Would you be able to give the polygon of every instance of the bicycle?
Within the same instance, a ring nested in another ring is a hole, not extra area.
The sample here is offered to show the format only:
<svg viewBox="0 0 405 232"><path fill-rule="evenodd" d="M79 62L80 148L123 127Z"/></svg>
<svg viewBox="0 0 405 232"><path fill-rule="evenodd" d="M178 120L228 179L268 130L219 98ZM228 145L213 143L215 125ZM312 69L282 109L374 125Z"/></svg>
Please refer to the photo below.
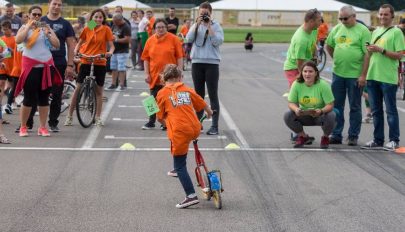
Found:
<svg viewBox="0 0 405 232"><path fill-rule="evenodd" d="M78 96L76 102L76 111L79 122L83 128L87 128L94 124L97 105L96 96L96 83L94 73L94 61L102 59L105 59L105 55L101 54L90 56L83 54L78 54L79 58L84 58L91 63L90 75L86 76L80 88Z"/></svg>
<svg viewBox="0 0 405 232"><path fill-rule="evenodd" d="M220 170L210 170L209 172L202 155L198 147L198 139L194 139L193 143L195 154L196 165L195 172L197 183L201 190L204 199L209 200L213 197L214 204L217 209L222 209L222 201L221 192L224 191L222 187L222 178ZM201 122L206 118L205 114L201 120Z"/></svg>
<svg viewBox="0 0 405 232"><path fill-rule="evenodd" d="M324 49L324 41L320 41L319 44L318 46L317 44L317 59L316 64L317 62L317 67L320 73L324 68L326 64L327 58L327 57L326 53Z"/></svg>

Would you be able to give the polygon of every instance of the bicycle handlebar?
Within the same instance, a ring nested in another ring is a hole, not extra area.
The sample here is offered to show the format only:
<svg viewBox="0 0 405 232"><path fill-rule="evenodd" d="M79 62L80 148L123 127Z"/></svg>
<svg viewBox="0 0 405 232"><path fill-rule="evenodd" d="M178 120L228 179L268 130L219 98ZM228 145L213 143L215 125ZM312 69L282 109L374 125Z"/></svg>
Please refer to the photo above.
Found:
<svg viewBox="0 0 405 232"><path fill-rule="evenodd" d="M85 59L93 61L96 60L106 59L106 54L102 54L90 55L92 56L84 54L80 53L79 54L78 52L77 57L81 58L85 58Z"/></svg>

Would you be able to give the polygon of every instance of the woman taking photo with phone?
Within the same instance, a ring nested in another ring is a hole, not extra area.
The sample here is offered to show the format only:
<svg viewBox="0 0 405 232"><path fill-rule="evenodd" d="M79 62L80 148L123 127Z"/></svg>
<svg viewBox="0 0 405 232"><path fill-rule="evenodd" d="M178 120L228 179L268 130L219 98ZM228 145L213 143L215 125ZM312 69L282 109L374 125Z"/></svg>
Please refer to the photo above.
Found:
<svg viewBox="0 0 405 232"><path fill-rule="evenodd" d="M46 125L49 109L49 96L52 84L61 85L62 81L61 77L54 65L54 62L50 50L52 47L59 48L60 44L55 32L46 24L39 22L42 15L42 9L38 6L32 6L29 10L29 22L21 27L17 33L16 40L16 44L25 43L25 47L22 54L22 70L21 75L16 87L15 97L24 89L24 99L21 107L20 114L21 125L19 134L22 138L28 136L27 125L27 121L32 107L38 105L39 116L40 120L40 126L38 129L38 135L43 136L50 136L49 132Z"/></svg>

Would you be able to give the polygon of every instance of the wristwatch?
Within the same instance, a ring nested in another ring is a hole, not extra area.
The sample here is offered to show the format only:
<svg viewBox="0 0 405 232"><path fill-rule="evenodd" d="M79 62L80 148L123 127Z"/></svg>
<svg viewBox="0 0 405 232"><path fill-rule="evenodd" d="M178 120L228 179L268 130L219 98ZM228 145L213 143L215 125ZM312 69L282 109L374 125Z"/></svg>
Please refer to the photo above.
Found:
<svg viewBox="0 0 405 232"><path fill-rule="evenodd" d="M71 67L73 68L75 66L73 64L69 64L66 66Z"/></svg>
<svg viewBox="0 0 405 232"><path fill-rule="evenodd" d="M386 49L383 49L381 53L382 54L384 55L386 53Z"/></svg>

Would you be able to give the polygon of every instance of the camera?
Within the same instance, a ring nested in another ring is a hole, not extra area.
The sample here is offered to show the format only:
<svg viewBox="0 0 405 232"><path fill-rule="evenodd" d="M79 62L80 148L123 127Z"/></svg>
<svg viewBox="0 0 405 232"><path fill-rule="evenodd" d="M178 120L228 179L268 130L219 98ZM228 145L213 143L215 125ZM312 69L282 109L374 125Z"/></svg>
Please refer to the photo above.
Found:
<svg viewBox="0 0 405 232"><path fill-rule="evenodd" d="M208 13L205 13L201 16L203 21L207 23L210 21L210 17Z"/></svg>

